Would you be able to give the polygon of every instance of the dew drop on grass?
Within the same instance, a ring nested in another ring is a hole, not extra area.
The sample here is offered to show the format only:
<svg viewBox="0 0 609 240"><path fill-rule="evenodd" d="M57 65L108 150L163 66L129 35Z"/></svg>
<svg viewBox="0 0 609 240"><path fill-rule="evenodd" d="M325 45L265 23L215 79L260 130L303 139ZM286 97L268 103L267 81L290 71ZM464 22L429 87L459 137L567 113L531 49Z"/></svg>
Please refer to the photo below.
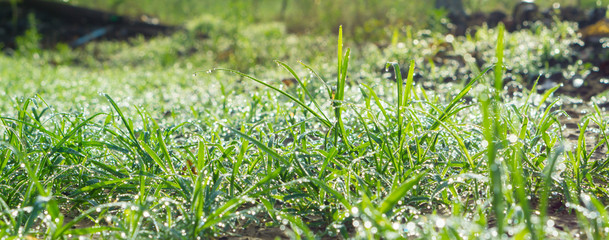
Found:
<svg viewBox="0 0 609 240"><path fill-rule="evenodd" d="M515 143L518 139L518 137L514 134L510 134L508 137L508 139L510 142L511 143Z"/></svg>
<svg viewBox="0 0 609 240"><path fill-rule="evenodd" d="M370 229L372 227L372 223L370 221L366 221L364 222L364 226L366 229Z"/></svg>
<svg viewBox="0 0 609 240"><path fill-rule="evenodd" d="M416 228L416 224L412 222L408 222L406 225L406 228L404 230L407 232L414 232L414 231Z"/></svg>
<svg viewBox="0 0 609 240"><path fill-rule="evenodd" d="M445 218L438 218L438 220L436 220L436 227L440 228L440 229L444 228L445 225L446 227L446 220L443 219Z"/></svg>

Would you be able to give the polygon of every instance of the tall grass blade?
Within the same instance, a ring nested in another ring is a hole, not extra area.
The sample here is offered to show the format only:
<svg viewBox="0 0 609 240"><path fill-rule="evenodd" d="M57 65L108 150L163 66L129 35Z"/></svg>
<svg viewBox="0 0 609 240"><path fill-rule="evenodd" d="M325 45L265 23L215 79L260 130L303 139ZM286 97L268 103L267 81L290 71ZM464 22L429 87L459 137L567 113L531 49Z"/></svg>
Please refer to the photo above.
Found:
<svg viewBox="0 0 609 240"><path fill-rule="evenodd" d="M494 84L497 100L499 100L500 95L499 93L503 91L503 73L504 51L504 33L505 27L503 23L500 23L497 27L498 34L497 36L496 53L496 57L497 61L494 69L495 79Z"/></svg>
<svg viewBox="0 0 609 240"><path fill-rule="evenodd" d="M518 140L514 146L513 151L511 156L511 160L512 182L515 194L518 200L518 202L523 211L526 225L528 231L531 235L531 239L535 240L538 239L536 229L532 220L532 212L530 208L528 197L526 191L527 186L524 178L524 174L522 162L523 150L523 145L522 141L524 140L526 136L529 123L529 119L525 117L523 122L518 136Z"/></svg>
<svg viewBox="0 0 609 240"><path fill-rule="evenodd" d="M120 109L116 103L108 94L104 94L104 95L118 114L121 119L121 120L127 129L130 136L133 144L136 145L141 151L141 146L140 146L132 126L128 120Z"/></svg>
<svg viewBox="0 0 609 240"><path fill-rule="evenodd" d="M404 99L402 101L402 106L406 106L406 105L410 100L410 96L412 91L414 74L415 65L415 61L411 59L410 63L407 79L404 92L403 95Z"/></svg>
<svg viewBox="0 0 609 240"><path fill-rule="evenodd" d="M350 49L348 48L344 56L342 54L343 49L342 28L342 24L339 28L338 45L337 81L336 89L336 93L333 98L333 104L335 115L336 124L334 138L335 145L338 145L338 136L342 136L343 141L345 145L347 145L350 150L352 148L347 138L342 117L342 106L344 99L344 94L346 79L347 72L349 61L350 53Z"/></svg>
<svg viewBox="0 0 609 240"><path fill-rule="evenodd" d="M546 220L548 204L551 188L553 184L552 175L556 167L558 158L563 154L564 148L561 144L553 151L553 154L549 156L547 165L543 168L543 181L544 183L540 200L540 215L541 223L545 224ZM539 236L544 236L543 231L544 231L543 227L539 227Z"/></svg>
<svg viewBox="0 0 609 240"><path fill-rule="evenodd" d="M501 99L501 95L503 82L503 50L504 45L503 41L504 29L503 25L499 25L498 32L496 50L496 54L497 62L495 66L495 74L494 89L491 96L484 94L480 97L483 116L483 130L487 146L487 156L490 179L490 183L492 199L492 208L496 221L497 236L503 237L505 212L504 211L505 207L502 180L502 164L498 161L497 154L497 147L496 143L500 138L499 134L502 130L500 112L498 104Z"/></svg>

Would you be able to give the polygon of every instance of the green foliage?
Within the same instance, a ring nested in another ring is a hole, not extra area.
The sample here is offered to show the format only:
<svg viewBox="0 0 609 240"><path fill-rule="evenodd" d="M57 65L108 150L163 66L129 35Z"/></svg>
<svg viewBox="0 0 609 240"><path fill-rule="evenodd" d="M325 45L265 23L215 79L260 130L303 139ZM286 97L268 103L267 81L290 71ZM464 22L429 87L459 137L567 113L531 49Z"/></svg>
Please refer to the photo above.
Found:
<svg viewBox="0 0 609 240"><path fill-rule="evenodd" d="M593 155L607 146L607 114L598 106L581 120L578 143L569 148L561 132L562 101L554 96L557 86L538 94L535 82L529 87L526 81L514 82L528 87L520 94L508 95L504 89L507 71L564 71L539 67L538 62L567 56L552 53L575 39L574 30L567 24L549 28L533 25L533 31L510 33L484 28L469 38L450 38L434 32L409 30L386 49L363 43L345 51L342 47L354 44L340 28L338 38L288 34L288 26L278 23L249 24L206 15L189 21L184 32L145 41L142 37L126 43L93 43L80 50L61 45L52 50L38 50L38 60L29 55L0 56L0 215L0 237L59 239L82 237L107 239L142 238L178 239L217 238L251 233L233 230L270 228L296 239L326 238L385 239L493 239L499 236L516 239L577 238L551 220L559 213L572 212L577 218L578 229L589 239L606 239L609 223L606 207L609 196L605 185L609 171L608 160ZM432 63L436 54L470 55L480 53L481 64L469 60L462 66ZM590 148L583 133L598 124L599 140ZM383 79L381 67L392 66L395 79ZM235 8L246 8L255 3L233 2ZM582 71L585 66L571 66L566 71ZM552 36L560 35L562 41L550 41ZM409 66L403 77L399 66ZM441 84L449 76L454 78L447 84ZM528 44L522 46L517 43L524 38Z"/></svg>

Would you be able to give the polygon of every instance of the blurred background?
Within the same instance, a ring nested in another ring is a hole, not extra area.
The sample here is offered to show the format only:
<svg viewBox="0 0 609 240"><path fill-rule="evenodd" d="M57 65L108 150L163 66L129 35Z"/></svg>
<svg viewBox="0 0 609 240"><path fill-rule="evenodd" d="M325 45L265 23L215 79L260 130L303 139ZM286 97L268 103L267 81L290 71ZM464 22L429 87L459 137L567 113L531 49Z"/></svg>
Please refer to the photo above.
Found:
<svg viewBox="0 0 609 240"><path fill-rule="evenodd" d="M377 28L382 26L411 25L418 27L429 27L437 17L447 14L450 10L440 10L434 7L440 2L451 2L449 1L379 0L232 0L219 1L211 0L68 0L63 2L78 6L82 6L110 11L123 15L137 16L146 15L157 17L164 23L173 24L180 24L185 21L204 14L213 14L236 20L242 20L255 22L268 21L285 21L290 31L295 32L326 32L335 29L337 25L342 24L345 29L352 31L365 31L369 28ZM511 0L461 0L466 13L487 12L498 10L508 13L522 1ZM609 0L536 0L535 3L542 9L548 8L555 4L562 6L577 6L584 9L588 9L600 6L607 6Z"/></svg>
<svg viewBox="0 0 609 240"><path fill-rule="evenodd" d="M503 13L510 18L516 13L512 13L522 1L508 0L447 0L425 1L401 0L292 0L229 0L223 1L209 0L67 0L0 0L0 23L17 22L29 11L18 6L22 5L27 6L37 5L41 2L54 2L110 12L120 16L127 16L149 22L180 26L191 20L204 15L212 15L231 22L257 23L279 21L284 23L289 33L306 34L314 33L319 34L335 33L338 25L343 25L344 31L357 41L380 41L390 36L394 30L407 26L417 29L429 29L435 31L450 31L446 20L456 20L452 14L480 17L481 13L488 14L494 11ZM550 9L571 8L575 7L582 10L571 13L583 17L587 9L600 8L606 9L609 0L540 0L534 1L540 13ZM5 26L0 32L6 35L10 26ZM47 12L60 11L56 9L46 8ZM460 16L456 16L463 21L468 20ZM68 11L59 14L70 14Z"/></svg>

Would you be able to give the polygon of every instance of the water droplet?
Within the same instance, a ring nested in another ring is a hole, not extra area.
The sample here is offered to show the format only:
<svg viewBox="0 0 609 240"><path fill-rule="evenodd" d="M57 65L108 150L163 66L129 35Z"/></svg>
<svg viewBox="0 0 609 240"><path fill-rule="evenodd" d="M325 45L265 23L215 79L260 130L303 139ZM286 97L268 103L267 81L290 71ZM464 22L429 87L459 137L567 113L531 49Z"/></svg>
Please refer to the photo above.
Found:
<svg viewBox="0 0 609 240"><path fill-rule="evenodd" d="M515 143L518 139L518 138L515 134L511 134L508 136L508 140L512 143Z"/></svg>
<svg viewBox="0 0 609 240"><path fill-rule="evenodd" d="M364 227L367 229L371 228L372 227L372 223L369 221L365 221L364 223Z"/></svg>

